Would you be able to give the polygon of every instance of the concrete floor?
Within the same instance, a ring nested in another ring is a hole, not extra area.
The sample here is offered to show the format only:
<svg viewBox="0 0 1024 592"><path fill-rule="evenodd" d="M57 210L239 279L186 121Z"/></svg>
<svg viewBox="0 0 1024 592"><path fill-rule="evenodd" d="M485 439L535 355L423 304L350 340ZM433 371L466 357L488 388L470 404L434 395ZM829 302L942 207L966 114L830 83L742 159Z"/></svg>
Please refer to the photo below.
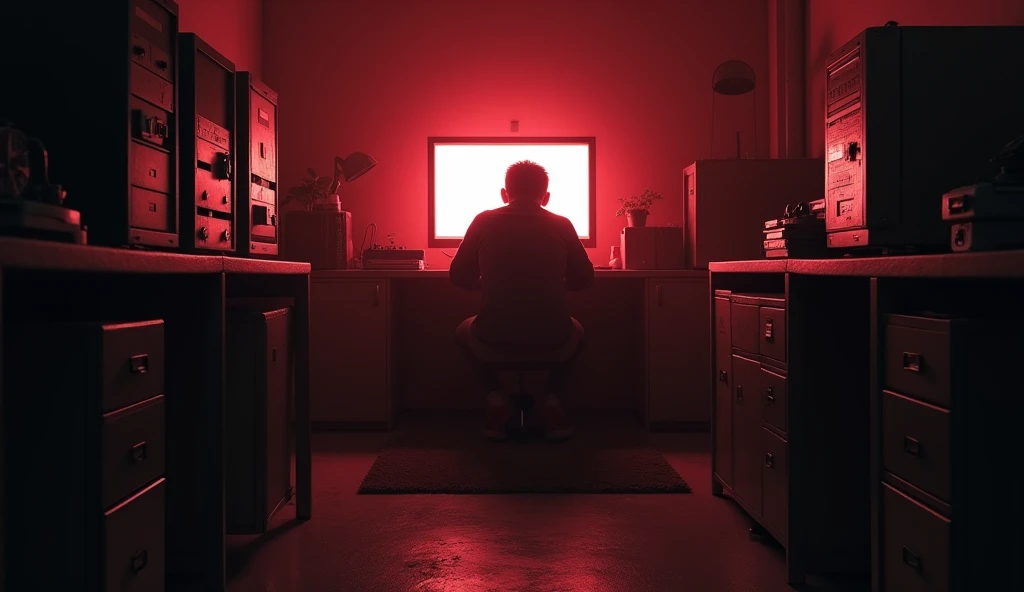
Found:
<svg viewBox="0 0 1024 592"><path fill-rule="evenodd" d="M732 502L710 495L708 436L689 434L652 435L652 442L695 491L687 495L432 495L360 496L355 493L388 435L380 433L315 434L313 520L297 525L287 519L294 515L294 506L283 509L272 531L262 537L229 537L229 592L422 591L426 592L671 591L720 592L786 592L783 552L778 546L750 541L747 532L750 522ZM813 590L837 590L836 585L809 586ZM861 590L864 586L846 584L842 590Z"/></svg>

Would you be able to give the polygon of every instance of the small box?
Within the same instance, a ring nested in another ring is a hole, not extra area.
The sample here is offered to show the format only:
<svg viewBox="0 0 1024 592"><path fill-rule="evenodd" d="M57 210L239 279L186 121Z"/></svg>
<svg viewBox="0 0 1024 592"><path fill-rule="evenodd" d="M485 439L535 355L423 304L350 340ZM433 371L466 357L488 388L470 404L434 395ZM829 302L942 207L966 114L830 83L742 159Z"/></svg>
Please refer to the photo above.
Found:
<svg viewBox="0 0 1024 592"><path fill-rule="evenodd" d="M620 235L620 245L623 269L681 269L685 267L683 227L667 227L624 227Z"/></svg>

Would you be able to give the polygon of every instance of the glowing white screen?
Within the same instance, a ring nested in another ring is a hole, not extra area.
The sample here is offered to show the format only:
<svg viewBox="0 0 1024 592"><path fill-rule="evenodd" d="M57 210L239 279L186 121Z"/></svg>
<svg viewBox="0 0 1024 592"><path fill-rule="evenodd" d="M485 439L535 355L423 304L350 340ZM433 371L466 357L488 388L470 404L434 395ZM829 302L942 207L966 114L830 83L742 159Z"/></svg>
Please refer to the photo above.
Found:
<svg viewBox="0 0 1024 592"><path fill-rule="evenodd" d="M590 223L590 177L588 144L443 144L434 144L434 226L435 238L461 239L469 225L480 212L503 206L500 191L504 186L505 173L508 167L518 161L529 160L542 165L548 171L550 199L546 209L570 219L580 238L588 238Z"/></svg>

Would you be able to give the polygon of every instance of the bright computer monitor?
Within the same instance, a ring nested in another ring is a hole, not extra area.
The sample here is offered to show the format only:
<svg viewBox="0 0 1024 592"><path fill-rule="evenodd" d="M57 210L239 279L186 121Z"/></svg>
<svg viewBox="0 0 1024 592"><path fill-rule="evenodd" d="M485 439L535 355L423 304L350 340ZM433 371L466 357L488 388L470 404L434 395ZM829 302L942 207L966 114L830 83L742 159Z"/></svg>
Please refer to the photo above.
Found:
<svg viewBox="0 0 1024 592"><path fill-rule="evenodd" d="M596 174L595 137L557 138L450 138L428 137L428 247L458 247L470 223L480 212L504 206L499 192L504 186L506 169L517 161L528 160L540 164L548 171L550 199L546 209L570 219L585 247L596 247Z"/></svg>

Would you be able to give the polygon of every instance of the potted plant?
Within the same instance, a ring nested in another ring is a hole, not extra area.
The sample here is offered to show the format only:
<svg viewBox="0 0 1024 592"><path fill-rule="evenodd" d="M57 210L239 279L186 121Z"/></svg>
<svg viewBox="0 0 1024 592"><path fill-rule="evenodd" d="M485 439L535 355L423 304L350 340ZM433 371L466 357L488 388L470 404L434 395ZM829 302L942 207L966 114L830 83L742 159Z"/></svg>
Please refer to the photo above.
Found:
<svg viewBox="0 0 1024 592"><path fill-rule="evenodd" d="M317 203L325 202L330 194L333 179L330 177L319 177L312 168L307 168L307 172L310 176L303 180L301 185L289 189L288 193L285 197L284 202L286 204L296 202L302 205L303 209L308 211L312 210Z"/></svg>
<svg viewBox="0 0 1024 592"><path fill-rule="evenodd" d="M662 195L646 188L640 196L631 196L623 198L617 198L621 206L616 212L615 217L626 216L628 227L642 227L646 225L646 220L651 206L655 200L662 200Z"/></svg>
<svg viewBox="0 0 1024 592"><path fill-rule="evenodd" d="M351 229L351 212L343 211L337 191L336 178L318 176L315 170L307 168L308 177L304 178L300 185L290 188L283 200L284 204L295 203L301 207L284 213L284 223L281 229L281 247L284 257L290 260L309 262L313 269L345 269L350 267L353 250L353 241Z"/></svg>

